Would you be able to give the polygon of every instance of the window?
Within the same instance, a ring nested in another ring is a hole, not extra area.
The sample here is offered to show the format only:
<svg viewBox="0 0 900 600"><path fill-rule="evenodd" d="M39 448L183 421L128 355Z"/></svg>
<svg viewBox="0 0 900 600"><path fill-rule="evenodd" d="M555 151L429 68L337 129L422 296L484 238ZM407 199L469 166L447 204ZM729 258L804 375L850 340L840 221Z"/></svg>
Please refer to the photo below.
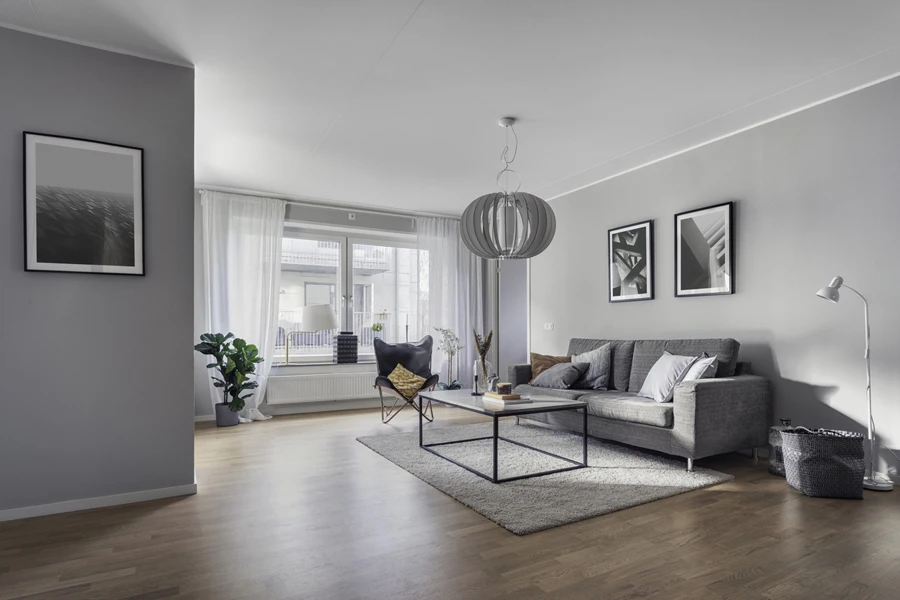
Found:
<svg viewBox="0 0 900 600"><path fill-rule="evenodd" d="M319 361L332 355L331 339L338 331L305 332L301 325L301 311L304 306L330 303L336 315L340 314L340 293L342 278L341 241L336 239L317 239L310 236L283 237L278 331L276 336L275 359L276 364L286 362Z"/></svg>
<svg viewBox="0 0 900 600"><path fill-rule="evenodd" d="M279 310L279 328L276 340L275 363L331 362L332 339L338 330L322 332L304 332L300 320L301 307L317 304L330 304L343 331L351 331L358 336L360 360L374 359L374 338L380 338L389 342L415 341L421 337L418 309L422 293L420 271L423 263L427 266L427 256L420 257L413 241L397 239L367 239L302 232L287 228L283 242L282 277Z"/></svg>

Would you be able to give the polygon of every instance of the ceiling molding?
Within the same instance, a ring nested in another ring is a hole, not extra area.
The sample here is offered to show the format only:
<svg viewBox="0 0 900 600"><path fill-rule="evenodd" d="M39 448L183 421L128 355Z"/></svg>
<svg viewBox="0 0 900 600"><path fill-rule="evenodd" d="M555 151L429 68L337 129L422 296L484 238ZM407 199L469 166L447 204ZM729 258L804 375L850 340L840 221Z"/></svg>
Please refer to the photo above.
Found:
<svg viewBox="0 0 900 600"><path fill-rule="evenodd" d="M550 200L554 200L623 175L798 113L900 76L900 44L812 79L750 104L657 141L640 147L582 171L538 188ZM766 113L775 115L766 117Z"/></svg>
<svg viewBox="0 0 900 600"><path fill-rule="evenodd" d="M155 56L129 51L123 49L100 44L93 43L23 27L12 25L4 22L0 22L0 28L9 29L29 34L96 49L143 59L175 66L193 69L196 66L186 61L179 61L169 60Z"/></svg>

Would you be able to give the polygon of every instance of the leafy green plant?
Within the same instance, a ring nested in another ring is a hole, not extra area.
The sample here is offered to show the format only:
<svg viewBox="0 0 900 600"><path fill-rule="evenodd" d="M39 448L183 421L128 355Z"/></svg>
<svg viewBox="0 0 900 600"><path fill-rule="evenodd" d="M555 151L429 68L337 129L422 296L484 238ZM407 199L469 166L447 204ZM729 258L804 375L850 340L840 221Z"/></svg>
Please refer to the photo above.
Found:
<svg viewBox="0 0 900 600"><path fill-rule="evenodd" d="M374 332L381 332L383 329L383 324L379 322L380 323L375 323L371 326L371 330Z"/></svg>
<svg viewBox="0 0 900 600"><path fill-rule="evenodd" d="M195 351L213 358L215 362L206 365L210 369L217 369L218 376L212 375L215 387L223 389L223 401L233 413L244 409L246 399L252 396L252 390L258 387L258 383L248 376L255 374L256 365L264 360L258 353L258 348L252 344L247 344L242 338L235 338L231 332L227 334L207 333L200 335L201 343L194 346Z"/></svg>

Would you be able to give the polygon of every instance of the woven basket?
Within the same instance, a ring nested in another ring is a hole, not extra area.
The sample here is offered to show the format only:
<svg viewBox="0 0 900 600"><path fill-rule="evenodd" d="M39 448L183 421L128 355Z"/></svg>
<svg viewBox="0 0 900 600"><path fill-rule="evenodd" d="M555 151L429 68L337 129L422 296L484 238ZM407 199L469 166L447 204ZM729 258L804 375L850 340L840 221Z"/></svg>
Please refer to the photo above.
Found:
<svg viewBox="0 0 900 600"><path fill-rule="evenodd" d="M863 480L865 472L864 438L861 434L850 432L824 429L812 430L801 427L785 429L781 433L786 479L790 485L807 496L816 497L847 498L863 499Z"/></svg>

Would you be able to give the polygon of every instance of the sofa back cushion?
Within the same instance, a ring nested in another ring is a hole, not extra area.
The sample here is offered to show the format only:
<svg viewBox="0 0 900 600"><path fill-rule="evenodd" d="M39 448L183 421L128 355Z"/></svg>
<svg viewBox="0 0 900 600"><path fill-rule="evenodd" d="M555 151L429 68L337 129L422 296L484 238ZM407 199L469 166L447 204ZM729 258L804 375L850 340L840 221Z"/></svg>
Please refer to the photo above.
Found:
<svg viewBox="0 0 900 600"><path fill-rule="evenodd" d="M700 356L704 351L710 356L716 355L718 362L716 377L729 377L734 376L740 344L735 339L684 339L662 340L639 340L634 343L633 355L628 386L628 391L636 392L640 390L650 370L659 359L665 350L675 355L692 356Z"/></svg>
<svg viewBox="0 0 900 600"><path fill-rule="evenodd" d="M613 340L572 338L569 343L568 356L584 353L598 348L608 343L611 345L611 351L610 372L607 384L609 390L628 391L635 342L628 340Z"/></svg>

